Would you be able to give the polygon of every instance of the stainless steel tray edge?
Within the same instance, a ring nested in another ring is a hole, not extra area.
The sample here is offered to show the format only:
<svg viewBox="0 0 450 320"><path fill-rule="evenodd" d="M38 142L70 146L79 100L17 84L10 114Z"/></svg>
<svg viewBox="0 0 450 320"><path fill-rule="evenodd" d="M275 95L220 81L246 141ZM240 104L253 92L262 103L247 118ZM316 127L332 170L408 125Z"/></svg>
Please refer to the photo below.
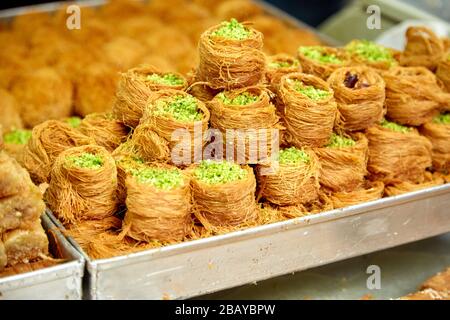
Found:
<svg viewBox="0 0 450 320"><path fill-rule="evenodd" d="M141 298L158 299L172 299L187 298L318 266L437 235L450 231L450 184L448 184L410 193L309 216L257 227L214 237L192 241L118 257L93 261L87 257L88 296L92 299L137 299ZM307 251L297 251L302 245L306 245ZM284 265L271 264L272 259ZM219 268L226 272L215 274Z"/></svg>
<svg viewBox="0 0 450 320"><path fill-rule="evenodd" d="M0 278L0 299L38 299L61 300L65 299L70 300L80 300L82 297L82 282L85 260L79 252L68 242L55 225L45 214L41 216L43 225L46 230L52 229L64 254L70 261L54 266L26 273Z"/></svg>
<svg viewBox="0 0 450 320"><path fill-rule="evenodd" d="M441 186L319 214L249 229L224 235L213 237L109 259L90 260L72 238L68 240L82 253L86 261L85 288L88 298L97 299L187 298L269 278L276 276L321 265L443 233L450 231L450 185ZM256 1L264 6L267 12L283 19L289 23L309 29L320 37L326 44L337 45L336 41L325 36L277 8L262 1ZM10 18L30 9L27 7L0 12L0 18ZM63 3L56 2L47 5L33 7L38 10L53 11ZM105 3L101 0L80 1L80 4L96 6ZM313 248L312 243L318 252L295 252L303 245L308 248ZM376 242L370 242L371 246L367 246L364 241L371 236L375 237ZM403 225L407 230L406 234L398 233L395 229ZM59 228L61 225L51 213L46 212ZM291 249L295 253L289 260L285 249ZM354 242L346 252L341 249L349 242ZM441 203L438 207L430 203L434 200ZM370 235L370 230L382 232ZM315 238L310 236L321 232L320 236ZM279 264L269 264L272 259ZM390 218L394 226L388 226ZM296 236L300 242L291 240ZM259 254L251 250L261 250ZM274 248L273 243L281 246ZM240 254L236 260L236 251ZM388 241L382 242L384 236ZM414 227L410 228L415 219ZM336 234L343 237L335 238ZM364 233L358 233L360 228Z"/></svg>
<svg viewBox="0 0 450 320"><path fill-rule="evenodd" d="M385 198L348 207L337 209L303 217L296 218L280 222L255 227L212 237L182 243L155 249L139 252L124 256L106 259L96 260L97 264L100 268L109 265L110 262L114 263L114 267L129 263L128 258L132 258L137 260L141 258L145 259L149 255L155 256L155 258L166 257L175 254L186 252L193 246L204 248L215 246L218 242L223 243L233 242L256 236L261 236L295 228L299 228L306 225L311 225L347 217L379 209L381 209L427 198L443 194L448 194L450 198L450 184L443 185L412 192L406 194ZM84 254L87 259L89 258Z"/></svg>
<svg viewBox="0 0 450 320"><path fill-rule="evenodd" d="M85 252L77 242L76 240L71 237L66 235L66 239L78 253L82 256L84 261L85 261L84 268L83 296L83 299L92 299L92 293L96 291L95 286L98 270L97 265L97 261L91 259ZM46 215L59 230L64 231L65 228L51 210L47 208L46 211Z"/></svg>

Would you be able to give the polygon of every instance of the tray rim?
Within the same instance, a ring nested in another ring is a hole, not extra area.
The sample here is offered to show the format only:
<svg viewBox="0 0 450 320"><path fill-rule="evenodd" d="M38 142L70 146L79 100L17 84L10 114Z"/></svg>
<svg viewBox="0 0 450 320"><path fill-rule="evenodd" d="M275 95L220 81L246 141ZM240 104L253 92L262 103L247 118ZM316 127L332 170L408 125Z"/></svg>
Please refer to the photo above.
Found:
<svg viewBox="0 0 450 320"><path fill-rule="evenodd" d="M424 199L434 196L450 193L450 183L444 184L395 196L383 198L346 207L323 212L306 216L249 228L220 235L213 236L206 238L183 242L175 244L114 257L101 259L91 259L77 243L73 238L68 237L69 242L84 256L87 268L89 272L94 272L103 271L117 268L142 262L175 255L215 246L215 245L236 242L245 239L258 237L290 229L295 229L344 218L361 214L379 209L387 208L401 204ZM48 208L47 214L59 228L64 228L61 223Z"/></svg>
<svg viewBox="0 0 450 320"><path fill-rule="evenodd" d="M72 244L61 232L58 227L51 218L44 213L41 216L42 221L46 226L45 230L53 230L58 238L69 252L71 256L71 260L64 262L60 264L24 273L3 277L0 278L0 290L2 286L6 287L10 284L21 281L24 285L21 288L49 282L65 278L74 274L74 271L80 272L79 273L80 282L84 276L85 258L83 254L78 250Z"/></svg>
<svg viewBox="0 0 450 320"><path fill-rule="evenodd" d="M450 183L446 184L367 202L343 208L326 211L308 216L300 217L274 223L249 228L220 235L180 243L110 258L93 260L81 249L75 240L62 234L59 230L55 230L67 243L72 256L76 257L76 259L54 266L21 274L0 278L0 286L19 281L23 281L25 287L60 279L72 274L77 268L80 273L80 279L88 279L91 283L96 281L99 272L120 268L145 261L149 261L228 243L238 242L245 239L254 238L276 233L284 230L301 228L305 226L329 222L335 220L363 214L375 210L424 199L433 196L450 193ZM79 0L69 3L60 1L0 10L0 20L7 19L30 12L53 12L65 5L76 4L81 6L96 7L105 4L106 0ZM321 33L317 30L273 5L261 0L252 0L264 8L266 12L281 19L286 23L292 26L307 29L328 45L338 46L339 42ZM50 220L51 227L57 229L64 228L57 218L47 209L41 218ZM40 275L45 277L34 283L30 283L35 277ZM84 270L86 266L88 276Z"/></svg>

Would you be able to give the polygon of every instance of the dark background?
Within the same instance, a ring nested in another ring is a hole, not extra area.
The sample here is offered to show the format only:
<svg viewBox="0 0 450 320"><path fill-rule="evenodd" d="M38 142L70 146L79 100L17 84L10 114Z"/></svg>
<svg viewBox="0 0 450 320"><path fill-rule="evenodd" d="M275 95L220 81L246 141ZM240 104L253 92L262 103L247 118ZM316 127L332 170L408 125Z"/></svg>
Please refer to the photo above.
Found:
<svg viewBox="0 0 450 320"><path fill-rule="evenodd" d="M271 3L303 21L313 26L316 26L342 7L349 0L265 0ZM18 0L16 1L0 1L0 9L4 9L14 7L18 7L28 5L49 2L53 1L31 0ZM218 0L210 0L214 2Z"/></svg>

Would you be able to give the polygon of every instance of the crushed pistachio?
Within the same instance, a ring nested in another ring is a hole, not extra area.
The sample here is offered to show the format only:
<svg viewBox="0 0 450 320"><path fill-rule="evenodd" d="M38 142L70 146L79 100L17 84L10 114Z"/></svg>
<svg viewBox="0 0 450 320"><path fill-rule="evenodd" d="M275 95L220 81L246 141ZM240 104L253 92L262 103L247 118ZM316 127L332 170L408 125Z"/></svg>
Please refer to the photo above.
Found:
<svg viewBox="0 0 450 320"><path fill-rule="evenodd" d="M172 116L176 120L183 122L201 121L203 115L199 112L197 100L196 98L190 95L177 95L166 99L157 100L155 104L155 110L153 114L163 116Z"/></svg>
<svg viewBox="0 0 450 320"><path fill-rule="evenodd" d="M29 130L16 129L8 133L4 134L3 138L5 143L12 144L22 145L26 144L31 137L33 133Z"/></svg>
<svg viewBox="0 0 450 320"><path fill-rule="evenodd" d="M170 86L179 86L184 84L184 80L180 77L176 75L171 73L167 73L162 75L155 73L153 74L147 75L146 80L153 83L158 84Z"/></svg>
<svg viewBox="0 0 450 320"><path fill-rule="evenodd" d="M65 122L71 126L73 128L78 128L80 126L82 119L79 117L73 116L75 117L71 117L64 119L64 123Z"/></svg>
<svg viewBox="0 0 450 320"><path fill-rule="evenodd" d="M355 141L350 138L345 137L334 133L332 133L332 135L330 139L330 141L326 146L326 147L331 148L340 148L351 147L355 145L356 143Z"/></svg>
<svg viewBox="0 0 450 320"><path fill-rule="evenodd" d="M243 40L248 39L251 35L251 31L242 24L237 21L237 20L233 18L229 21L222 22L220 27L214 31L210 35L220 37L227 39L236 40Z"/></svg>
<svg viewBox="0 0 450 320"><path fill-rule="evenodd" d="M225 104L228 105L246 105L254 103L258 101L259 97L256 95L252 94L248 92L244 92L238 95L233 98L229 98L223 91L216 96Z"/></svg>
<svg viewBox="0 0 450 320"><path fill-rule="evenodd" d="M340 64L344 62L334 54L332 53L326 53L322 47L318 46L303 46L298 49L301 54L308 58L322 63L329 64Z"/></svg>
<svg viewBox="0 0 450 320"><path fill-rule="evenodd" d="M324 90L316 88L313 86L309 85L305 85L302 81L295 79L288 79L288 83L292 85L292 86L296 91L301 93L305 95L309 98L315 101L319 101L327 98L331 96L331 92Z"/></svg>
<svg viewBox="0 0 450 320"><path fill-rule="evenodd" d="M398 124L397 123L388 121L384 119L381 124L382 127L389 129L396 132L407 133L411 131L411 128Z"/></svg>
<svg viewBox="0 0 450 320"><path fill-rule="evenodd" d="M132 169L131 174L136 177L137 181L143 184L148 184L162 190L171 190L179 187L183 185L184 181L183 176L181 172L178 168L169 168L149 167L145 167L147 168Z"/></svg>
<svg viewBox="0 0 450 320"><path fill-rule="evenodd" d="M210 184L224 184L230 182L244 179L247 175L247 171L243 169L237 164L231 162L225 161L221 161L203 160L194 171L194 174L197 179L205 183Z"/></svg>
<svg viewBox="0 0 450 320"><path fill-rule="evenodd" d="M354 54L362 58L367 61L372 62L376 62L383 61L387 62L394 63L395 61L390 50L389 49L370 41L366 40L354 40L348 44L345 48L349 53Z"/></svg>
<svg viewBox="0 0 450 320"><path fill-rule="evenodd" d="M446 125L450 124L450 113L443 113L433 118L433 122L437 124L442 124Z"/></svg>
<svg viewBox="0 0 450 320"><path fill-rule="evenodd" d="M295 148L296 147L289 147L291 148L284 149L279 152L279 160L280 164L289 164L296 165L302 163L309 163L310 159L309 155L303 150Z"/></svg>
<svg viewBox="0 0 450 320"><path fill-rule="evenodd" d="M117 120L116 116L112 113L110 112L106 112L108 113L103 113L102 115L104 119L109 120Z"/></svg>
<svg viewBox="0 0 450 320"><path fill-rule="evenodd" d="M133 161L138 164L144 164L144 160L140 157L136 156L131 156L132 161Z"/></svg>
<svg viewBox="0 0 450 320"><path fill-rule="evenodd" d="M296 59L292 60L294 61L273 61L268 64L269 68L275 69L286 68L295 67L299 66L299 61Z"/></svg>
<svg viewBox="0 0 450 320"><path fill-rule="evenodd" d="M71 156L67 158L67 160L71 166L78 167L78 168L97 169L103 166L103 159L97 155L95 155L91 153L83 153L83 154L76 156Z"/></svg>

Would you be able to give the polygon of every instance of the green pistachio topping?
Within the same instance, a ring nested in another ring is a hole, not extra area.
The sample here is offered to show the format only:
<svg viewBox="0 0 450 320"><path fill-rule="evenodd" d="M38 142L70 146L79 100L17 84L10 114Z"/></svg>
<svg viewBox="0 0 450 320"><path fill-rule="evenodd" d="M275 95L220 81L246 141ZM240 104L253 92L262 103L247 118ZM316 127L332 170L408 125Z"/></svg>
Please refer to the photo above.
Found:
<svg viewBox="0 0 450 320"><path fill-rule="evenodd" d="M295 67L299 66L299 61L296 59L292 60L294 61L273 61L268 64L269 68L276 69L286 68Z"/></svg>
<svg viewBox="0 0 450 320"><path fill-rule="evenodd" d="M97 155L95 155L91 153L84 153L78 156L71 156L67 158L67 160L71 166L77 167L79 168L94 169L98 169L102 167L103 163L103 162L102 158Z"/></svg>
<svg viewBox="0 0 450 320"><path fill-rule="evenodd" d="M395 61L390 50L389 49L370 41L366 40L356 40L349 43L346 47L347 52L352 53L350 54L355 54L360 57L367 61L372 62L378 62L383 61L393 63Z"/></svg>
<svg viewBox="0 0 450 320"><path fill-rule="evenodd" d="M309 155L304 151L300 149L298 149L294 147L289 147L291 148L284 149L279 152L279 160L280 164L286 164L297 165L303 163L309 163L310 159Z"/></svg>
<svg viewBox="0 0 450 320"><path fill-rule="evenodd" d="M333 148L342 148L351 147L355 145L356 143L355 141L350 138L349 138L333 133L330 139L330 141L326 146L326 147Z"/></svg>
<svg viewBox="0 0 450 320"><path fill-rule="evenodd" d="M5 143L12 144L22 145L26 144L31 137L33 133L29 130L27 130L17 129L5 134L4 134L3 138Z"/></svg>
<svg viewBox="0 0 450 320"><path fill-rule="evenodd" d="M219 28L212 32L212 36L215 36L227 39L236 40L243 40L248 39L251 35L251 31L242 24L237 21L237 20L233 18L229 21L222 22Z"/></svg>
<svg viewBox="0 0 450 320"><path fill-rule="evenodd" d="M442 124L446 125L450 124L450 113L442 113L435 117L434 116L433 122L438 124Z"/></svg>
<svg viewBox="0 0 450 320"><path fill-rule="evenodd" d="M251 104L257 102L260 98L256 95L252 94L248 92L244 92L232 98L229 98L226 93L222 92L217 95L217 96L224 104L229 105L242 105L240 106Z"/></svg>
<svg viewBox="0 0 450 320"><path fill-rule="evenodd" d="M331 96L331 92L317 88L313 86L309 85L305 85L302 81L294 79L288 79L288 83L290 83L295 90L301 93L311 99L315 101L319 101L330 97Z"/></svg>
<svg viewBox="0 0 450 320"><path fill-rule="evenodd" d="M397 123L388 121L384 119L381 124L382 127L389 129L396 132L407 133L411 131L411 128L398 124Z"/></svg>
<svg viewBox="0 0 450 320"><path fill-rule="evenodd" d="M82 119L79 117L73 116L75 117L71 117L64 119L64 123L65 122L71 126L73 128L78 128L80 126Z"/></svg>
<svg viewBox="0 0 450 320"><path fill-rule="evenodd" d="M170 86L179 86L184 84L184 80L178 76L174 74L170 73L167 73L162 75L154 73L154 74L147 75L146 80L156 84L158 84Z"/></svg>
<svg viewBox="0 0 450 320"><path fill-rule="evenodd" d="M245 169L243 169L237 164L231 162L225 161L221 161L203 160L194 171L194 174L197 179L205 183L210 184L223 184L234 181L245 179L248 173Z"/></svg>
<svg viewBox="0 0 450 320"><path fill-rule="evenodd" d="M173 168L145 167L147 168L132 169L131 171L132 175L136 178L138 182L144 184L148 184L162 190L171 190L179 187L183 185L184 181L183 176L181 172L178 168Z"/></svg>
<svg viewBox="0 0 450 320"><path fill-rule="evenodd" d="M344 62L334 54L332 53L326 53L324 49L325 48L323 48L319 46L303 46L298 49L301 54L308 58L322 63L329 64L340 64Z"/></svg>
<svg viewBox="0 0 450 320"><path fill-rule="evenodd" d="M176 120L183 122L188 122L199 121L202 119L202 115L198 109L198 103L196 98L190 95L176 95L169 99L165 99L157 100L155 104L155 115L164 116L164 117L171 116Z"/></svg>

